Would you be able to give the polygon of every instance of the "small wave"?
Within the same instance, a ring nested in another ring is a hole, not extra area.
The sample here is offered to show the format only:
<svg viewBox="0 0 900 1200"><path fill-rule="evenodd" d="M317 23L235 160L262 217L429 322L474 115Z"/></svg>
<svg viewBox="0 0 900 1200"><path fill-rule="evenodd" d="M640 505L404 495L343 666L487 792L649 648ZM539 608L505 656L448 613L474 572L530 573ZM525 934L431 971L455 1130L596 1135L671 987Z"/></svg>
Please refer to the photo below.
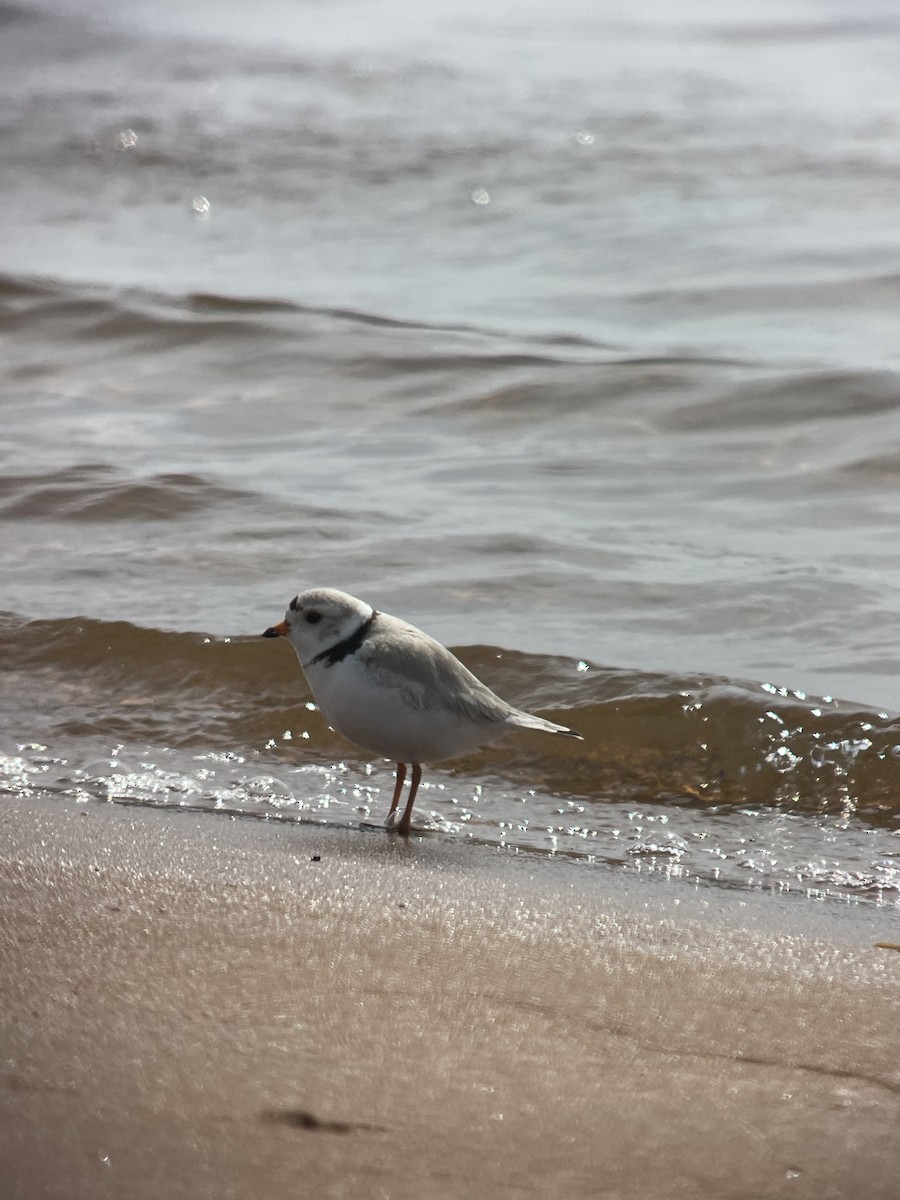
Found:
<svg viewBox="0 0 900 1200"><path fill-rule="evenodd" d="M80 464L59 471L28 475L6 475L0 479L0 518L10 520L105 521L167 520L229 501L239 501L244 494L193 474L163 473L136 479L123 478L117 469L100 464Z"/></svg>
<svg viewBox="0 0 900 1200"><path fill-rule="evenodd" d="M0 300L5 328L12 330L21 329L33 330L36 322L51 325L54 339L66 337L82 342L117 342L145 337L165 338L167 342L224 336L231 337L256 332L250 318L291 310L289 306L271 304L222 306L218 309L191 304L190 298L169 298L136 289L121 291L95 286L28 280L0 276Z"/></svg>
<svg viewBox="0 0 900 1200"><path fill-rule="evenodd" d="M663 428L677 431L743 429L788 425L819 420L851 420L897 409L900 405L900 374L890 371L824 371L790 372L766 379L737 381L708 401L687 404L659 414L656 422Z"/></svg>
<svg viewBox="0 0 900 1200"><path fill-rule="evenodd" d="M347 308L299 304L274 297L259 297L197 292L174 296L145 289L120 289L92 284L0 274L0 304L7 329L33 328L35 321L54 322L53 339L68 336L79 341L116 341L154 335L165 341L231 338L237 335L282 334L292 339L321 329L323 320L338 327L353 325L418 334L437 334L466 339L460 351L463 367L474 344L478 346L471 365L496 362L512 365L563 361L610 353L612 346L563 332L529 336L526 341L499 328L453 323L424 322L386 313ZM419 350L411 349L401 362L389 365L439 367L456 362L456 356L438 353L433 364Z"/></svg>
<svg viewBox="0 0 900 1200"><path fill-rule="evenodd" d="M842 464L816 472L815 479L819 486L832 490L837 487L847 487L865 489L888 487L895 488L900 480L900 452L888 452L854 459Z"/></svg>
<svg viewBox="0 0 900 1200"><path fill-rule="evenodd" d="M617 408L625 421L652 424L659 422L680 427L681 413L686 414L683 427L692 427L693 419L691 407L678 407L679 397L715 389L717 395L722 391L728 378L747 375L749 368L739 361L713 357L660 355L635 357L597 352L567 359L535 356L529 361L519 361L513 356L480 359L469 377L472 390L467 394L438 399L430 408L437 411L455 410L488 416L543 418L557 423L568 414L604 412ZM501 367L494 381L485 372L493 366ZM719 400L709 402L708 408L716 414Z"/></svg>
<svg viewBox="0 0 900 1200"><path fill-rule="evenodd" d="M583 744L531 735L505 739L460 762L461 768L525 777L561 794L593 799L612 796L727 809L751 806L892 826L900 813L900 718L829 699L813 698L775 686L712 678L694 679L627 671L481 646L457 651L467 665L514 703L565 722L584 734ZM31 622L8 614L0 623L0 654L11 695L66 697L48 719L61 732L151 739L161 744L260 749L288 732L308 757L354 754L313 709L293 655L285 647L248 636L224 639L76 618Z"/></svg>
<svg viewBox="0 0 900 1200"><path fill-rule="evenodd" d="M232 313L238 315L265 313L288 313L298 311L298 306L290 302L273 299L245 297L198 292L188 294L185 298L185 303L192 311L203 315L207 314Z"/></svg>
<svg viewBox="0 0 900 1200"><path fill-rule="evenodd" d="M41 297L54 296L59 293L59 286L51 280L44 280L6 274L0 272L0 299L11 300L24 300Z"/></svg>

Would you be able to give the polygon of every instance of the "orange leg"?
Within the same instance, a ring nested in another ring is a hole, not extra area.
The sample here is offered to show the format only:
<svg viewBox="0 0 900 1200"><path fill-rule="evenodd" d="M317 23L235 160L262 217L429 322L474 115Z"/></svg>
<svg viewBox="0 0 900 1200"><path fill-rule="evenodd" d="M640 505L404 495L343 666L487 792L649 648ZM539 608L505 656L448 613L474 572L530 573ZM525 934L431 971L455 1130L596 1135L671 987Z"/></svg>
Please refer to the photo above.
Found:
<svg viewBox="0 0 900 1200"><path fill-rule="evenodd" d="M411 815L418 788L422 775L422 769L419 763L413 762L412 767L410 789L409 795L403 816L397 826L397 831L402 834L409 834L411 826Z"/></svg>
<svg viewBox="0 0 900 1200"><path fill-rule="evenodd" d="M397 762L396 782L391 804L387 820L388 825L390 823L390 819L397 809L400 797L405 780L406 774L406 767L404 763Z"/></svg>

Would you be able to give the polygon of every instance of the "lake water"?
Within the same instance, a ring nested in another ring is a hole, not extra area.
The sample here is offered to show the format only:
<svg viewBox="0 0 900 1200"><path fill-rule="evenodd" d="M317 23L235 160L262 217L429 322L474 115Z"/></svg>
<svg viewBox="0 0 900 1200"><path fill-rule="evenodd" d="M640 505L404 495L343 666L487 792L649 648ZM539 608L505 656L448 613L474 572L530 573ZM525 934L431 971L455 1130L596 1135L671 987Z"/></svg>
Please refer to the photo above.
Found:
<svg viewBox="0 0 900 1200"><path fill-rule="evenodd" d="M668 877L673 887L763 889L891 910L900 902L900 81L900 19L893 4L788 0L739 11L699 0L535 3L169 3L50 2L0 6L0 329L0 572L0 787L81 801L185 805L228 813L344 823L380 821L389 806L393 768L352 750L312 711L291 650L257 637L299 589L337 585L429 630L505 697L581 729L583 745L524 735L428 771L416 812L438 835Z"/></svg>

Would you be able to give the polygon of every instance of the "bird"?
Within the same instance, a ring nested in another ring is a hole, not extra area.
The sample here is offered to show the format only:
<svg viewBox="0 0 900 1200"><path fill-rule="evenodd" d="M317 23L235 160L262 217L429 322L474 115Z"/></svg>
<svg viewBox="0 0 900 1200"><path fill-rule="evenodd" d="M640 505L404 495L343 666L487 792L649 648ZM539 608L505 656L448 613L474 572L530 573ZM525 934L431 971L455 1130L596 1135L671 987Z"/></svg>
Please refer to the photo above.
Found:
<svg viewBox="0 0 900 1200"><path fill-rule="evenodd" d="M462 664L447 648L418 628L341 590L318 586L298 594L289 603L283 620L263 631L263 638L285 638L292 645L318 708L333 729L363 750L396 763L395 788L385 824L391 832L410 834L412 812L422 775L422 766L469 752L511 729L519 728L584 740L579 732L518 709L499 697ZM411 768L409 793L402 816L396 816L409 764Z"/></svg>

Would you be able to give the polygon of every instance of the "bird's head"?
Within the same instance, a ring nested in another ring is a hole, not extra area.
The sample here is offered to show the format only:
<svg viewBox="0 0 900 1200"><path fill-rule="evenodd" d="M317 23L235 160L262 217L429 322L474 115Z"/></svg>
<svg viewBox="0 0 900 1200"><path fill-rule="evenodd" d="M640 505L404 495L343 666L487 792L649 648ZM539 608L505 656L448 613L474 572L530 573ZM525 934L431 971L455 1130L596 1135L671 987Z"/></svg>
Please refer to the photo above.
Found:
<svg viewBox="0 0 900 1200"><path fill-rule="evenodd" d="M339 590L327 588L315 588L299 594L290 601L283 621L266 629L261 636L268 637L285 637L292 643L302 665L306 666L320 654L351 637L372 618L374 611L369 604Z"/></svg>

